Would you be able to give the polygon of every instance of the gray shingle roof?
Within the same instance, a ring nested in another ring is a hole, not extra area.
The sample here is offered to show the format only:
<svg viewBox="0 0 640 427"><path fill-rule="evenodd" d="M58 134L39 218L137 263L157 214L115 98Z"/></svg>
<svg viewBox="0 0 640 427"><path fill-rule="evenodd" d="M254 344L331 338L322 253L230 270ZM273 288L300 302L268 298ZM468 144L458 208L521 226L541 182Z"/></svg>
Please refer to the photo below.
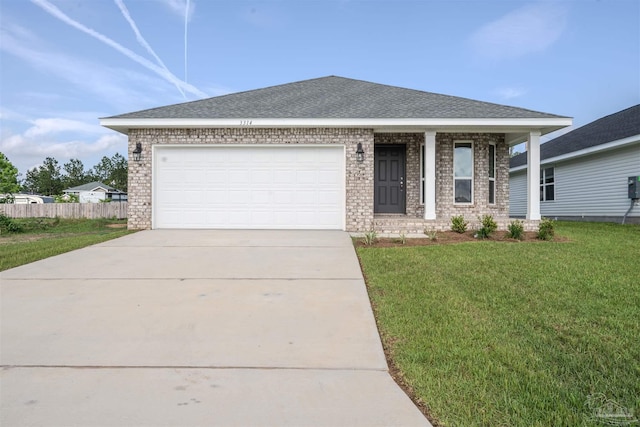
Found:
<svg viewBox="0 0 640 427"><path fill-rule="evenodd" d="M120 191L115 188L111 186L105 184L101 182L92 182L84 184L64 190L64 191L68 192L91 191L99 187L103 188L108 191Z"/></svg>
<svg viewBox="0 0 640 427"><path fill-rule="evenodd" d="M160 119L164 118L191 119L269 118L273 119L304 118L485 118L555 118L564 117L535 111L463 98L432 93L334 76L319 78L286 84L145 110L109 117L107 119Z"/></svg>
<svg viewBox="0 0 640 427"><path fill-rule="evenodd" d="M634 106L594 121L545 143L540 145L540 158L543 160L591 147L603 144L636 135L640 135L640 104ZM510 159L510 168L526 165L527 159L526 153L522 153Z"/></svg>

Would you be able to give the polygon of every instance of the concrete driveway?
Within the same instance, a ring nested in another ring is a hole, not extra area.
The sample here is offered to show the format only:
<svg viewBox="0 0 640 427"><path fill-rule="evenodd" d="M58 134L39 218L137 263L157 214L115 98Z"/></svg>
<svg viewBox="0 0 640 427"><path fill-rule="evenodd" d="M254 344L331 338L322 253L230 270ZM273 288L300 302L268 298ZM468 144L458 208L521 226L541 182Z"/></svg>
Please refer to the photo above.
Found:
<svg viewBox="0 0 640 427"><path fill-rule="evenodd" d="M0 273L1 319L0 425L119 426L427 426L431 425L390 377L354 249L347 233L335 231L282 231L158 230L142 232Z"/></svg>

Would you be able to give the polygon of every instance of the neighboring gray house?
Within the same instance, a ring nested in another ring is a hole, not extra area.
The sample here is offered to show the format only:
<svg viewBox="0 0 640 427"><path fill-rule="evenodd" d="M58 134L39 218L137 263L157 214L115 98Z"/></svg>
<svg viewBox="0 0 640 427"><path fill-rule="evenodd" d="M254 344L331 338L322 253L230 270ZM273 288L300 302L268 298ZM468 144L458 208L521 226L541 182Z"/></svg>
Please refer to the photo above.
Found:
<svg viewBox="0 0 640 427"><path fill-rule="evenodd" d="M356 232L422 232L426 229L449 229L451 216L461 214L473 222L482 214L492 214L503 229L509 221L508 178L509 147L527 140L532 149L531 170L537 183L539 137L572 124L570 118L508 106L331 76L103 118L100 124L129 136L129 229L171 228L335 229ZM533 228L540 218L537 186L532 186L527 226Z"/></svg>
<svg viewBox="0 0 640 427"><path fill-rule="evenodd" d="M628 198L628 177L640 175L640 104L599 119L541 145L540 150L541 165L539 186L540 192L541 214L546 217L571 220L602 221L610 221L619 222L628 211L626 222L640 223L640 207L637 202L630 211L632 200ZM526 211L527 175L526 152L512 158L510 164L510 212L512 216L524 216Z"/></svg>
<svg viewBox="0 0 640 427"><path fill-rule="evenodd" d="M62 192L66 194L78 196L80 203L98 203L104 201L127 201L127 194L113 187L100 182L92 182L67 189Z"/></svg>

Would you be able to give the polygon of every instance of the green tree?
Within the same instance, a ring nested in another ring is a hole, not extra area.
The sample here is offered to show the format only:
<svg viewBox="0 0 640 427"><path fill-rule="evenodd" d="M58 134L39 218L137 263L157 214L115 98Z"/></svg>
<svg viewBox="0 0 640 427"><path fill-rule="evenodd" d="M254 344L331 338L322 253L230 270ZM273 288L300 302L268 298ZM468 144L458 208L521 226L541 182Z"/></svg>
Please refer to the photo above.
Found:
<svg viewBox="0 0 640 427"><path fill-rule="evenodd" d="M57 160L48 156L41 166L32 169L27 172L24 184L24 188L28 191L34 193L46 195L55 195L61 193L63 189L62 175L61 174L60 167Z"/></svg>
<svg viewBox="0 0 640 427"><path fill-rule="evenodd" d="M88 181L88 175L84 168L82 161L75 159L70 159L69 162L65 163L63 167L65 174L62 178L63 182L63 189L73 187L84 184Z"/></svg>
<svg viewBox="0 0 640 427"><path fill-rule="evenodd" d="M125 192L127 191L128 163L126 158L117 153L112 157L103 156L100 162L93 167L90 173L93 180L102 182Z"/></svg>
<svg viewBox="0 0 640 427"><path fill-rule="evenodd" d="M18 182L18 170L1 151L0 153L0 194L11 193L15 193L20 191L20 186Z"/></svg>
<svg viewBox="0 0 640 427"><path fill-rule="evenodd" d="M91 175L93 180L102 182L106 184L109 184L111 172L113 168L112 160L107 156L103 156L99 163L94 166L91 171Z"/></svg>
<svg viewBox="0 0 640 427"><path fill-rule="evenodd" d="M127 192L128 171L128 163L127 159L117 152L111 159L112 164L113 168L111 176L111 185L118 189L122 191Z"/></svg>

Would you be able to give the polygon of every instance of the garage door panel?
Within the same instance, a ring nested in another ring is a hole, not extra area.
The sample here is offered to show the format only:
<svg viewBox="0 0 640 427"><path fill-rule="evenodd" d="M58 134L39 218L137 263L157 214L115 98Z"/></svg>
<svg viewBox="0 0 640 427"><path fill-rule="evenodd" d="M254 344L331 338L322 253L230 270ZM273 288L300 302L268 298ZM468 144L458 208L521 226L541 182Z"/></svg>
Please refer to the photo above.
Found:
<svg viewBox="0 0 640 427"><path fill-rule="evenodd" d="M295 171L278 169L279 170L274 170L273 177L273 183L275 184L282 185L294 182L295 178Z"/></svg>
<svg viewBox="0 0 640 427"><path fill-rule="evenodd" d="M251 183L251 172L248 170L230 170L229 173L229 185L231 186L243 184L247 184ZM209 183L212 184L216 183Z"/></svg>
<svg viewBox="0 0 640 427"><path fill-rule="evenodd" d="M334 206L335 204L340 202L341 194L336 191L330 192L332 191L320 191L316 193L318 205Z"/></svg>
<svg viewBox="0 0 640 427"><path fill-rule="evenodd" d="M183 212L182 211L183 219L186 224L191 224L191 225L203 223L206 216L206 212L202 211L191 210L187 210Z"/></svg>
<svg viewBox="0 0 640 427"><path fill-rule="evenodd" d="M260 204L268 206L271 202L270 191L268 190L264 190L262 191L254 189L251 193L251 201L252 205L260 205Z"/></svg>
<svg viewBox="0 0 640 427"><path fill-rule="evenodd" d="M276 204L288 204L286 205L293 203L294 199L294 193L290 190L275 190L272 192L273 198L273 202Z"/></svg>
<svg viewBox="0 0 640 427"><path fill-rule="evenodd" d="M206 182L212 183L216 183L216 186L222 186L227 184L228 178L228 173L218 167L212 165L206 172Z"/></svg>
<svg viewBox="0 0 640 427"><path fill-rule="evenodd" d="M329 171L321 171L318 175L318 183L321 184L328 184L337 186L340 185L340 178L336 170L331 170Z"/></svg>
<svg viewBox="0 0 640 427"><path fill-rule="evenodd" d="M184 202L187 204L199 204L204 202L203 197L203 193L198 191L190 190L184 192Z"/></svg>
<svg viewBox="0 0 640 427"><path fill-rule="evenodd" d="M289 146L285 147L253 147L189 146L185 147L157 147L154 156L154 228L319 228L340 229L344 228L344 152L342 146L322 147Z"/></svg>
<svg viewBox="0 0 640 427"><path fill-rule="evenodd" d="M208 205L225 205L229 203L228 198L228 193L223 190L209 190L205 192L204 202Z"/></svg>
<svg viewBox="0 0 640 427"><path fill-rule="evenodd" d="M228 223L230 214L229 212L222 210L208 210L206 213L206 220L207 224L211 224Z"/></svg>
<svg viewBox="0 0 640 427"><path fill-rule="evenodd" d="M272 182L272 178L273 172L269 170L255 170L255 169L251 171L251 182L254 186L257 185L268 186Z"/></svg>

